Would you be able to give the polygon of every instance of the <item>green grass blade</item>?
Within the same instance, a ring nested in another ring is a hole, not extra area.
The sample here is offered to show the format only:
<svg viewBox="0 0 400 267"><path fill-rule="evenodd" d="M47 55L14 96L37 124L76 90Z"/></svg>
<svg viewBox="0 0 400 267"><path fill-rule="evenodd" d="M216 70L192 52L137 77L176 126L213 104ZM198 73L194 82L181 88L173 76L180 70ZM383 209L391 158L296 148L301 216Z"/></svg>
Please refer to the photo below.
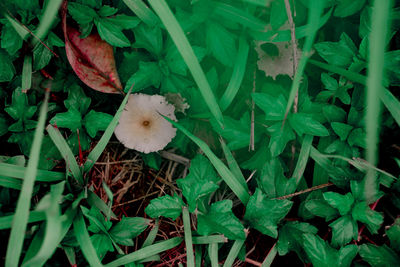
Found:
<svg viewBox="0 0 400 267"><path fill-rule="evenodd" d="M345 77L349 80L355 82L365 85L366 83L366 77L358 73L339 67L338 66L330 65L326 63L318 61L311 59L309 59L309 63L314 65L322 69L341 75Z"/></svg>
<svg viewBox="0 0 400 267"><path fill-rule="evenodd" d="M294 100L299 88L301 81L308 59L311 54L312 45L313 45L316 34L319 28L321 16L323 10L325 6L325 0L314 1L312 5L310 5L308 19L308 32L303 49L302 55L295 75L292 84L285 113L285 119L293 104Z"/></svg>
<svg viewBox="0 0 400 267"><path fill-rule="evenodd" d="M11 25L18 34L23 40L25 40L29 34L29 32L26 28L13 18L7 14L5 13L4 12L4 17L9 21Z"/></svg>
<svg viewBox="0 0 400 267"><path fill-rule="evenodd" d="M245 186L237 181L234 174L230 171L226 165L216 156L205 142L192 134L182 126L166 117L163 117L167 120L188 137L197 145L202 149L204 153L213 165L221 177L234 193L241 201L245 206L249 200L250 194L249 196L247 185Z"/></svg>
<svg viewBox="0 0 400 267"><path fill-rule="evenodd" d="M268 254L264 260L261 266L262 267L267 267L271 266L272 263L277 254L277 251L278 253L276 246L276 242L274 245L268 253Z"/></svg>
<svg viewBox="0 0 400 267"><path fill-rule="evenodd" d="M230 170L236 179L237 182L241 184L244 188L248 188L247 187L246 179L245 179L239 166L232 154L232 153L229 148L225 143L221 137L220 140L221 146L222 148Z"/></svg>
<svg viewBox="0 0 400 267"><path fill-rule="evenodd" d="M188 210L187 207L183 207L182 215L183 221L184 231L184 235L186 250L187 267L194 267L195 265L193 247L192 239L192 235L190 219L190 215Z"/></svg>
<svg viewBox="0 0 400 267"><path fill-rule="evenodd" d="M56 19L58 10L62 2L62 0L53 0L51 1L46 1L45 3L47 4L45 10L42 15L40 20L40 24L35 32L36 37L32 39L32 45L34 46L41 40L45 37L46 37L53 23Z"/></svg>
<svg viewBox="0 0 400 267"><path fill-rule="evenodd" d="M233 266L233 264L239 253L245 241L246 240L236 240L233 244L224 263L223 267L226 267Z"/></svg>
<svg viewBox="0 0 400 267"><path fill-rule="evenodd" d="M389 90L385 89L381 93L380 99L391 114L395 121L397 122L398 126L400 126L400 103L396 98Z"/></svg>
<svg viewBox="0 0 400 267"><path fill-rule="evenodd" d="M218 244L216 243L212 243L208 245L208 252L211 263L211 267L218 267Z"/></svg>
<svg viewBox="0 0 400 267"><path fill-rule="evenodd" d="M178 237L174 237L165 241L162 241L152 245L146 247L126 255L119 258L105 265L107 267L115 267L122 266L122 265L141 260L160 253L173 248L177 246L182 242L182 238Z"/></svg>
<svg viewBox="0 0 400 267"><path fill-rule="evenodd" d="M201 246L195 246L195 266L202 266L202 265L203 247Z"/></svg>
<svg viewBox="0 0 400 267"><path fill-rule="evenodd" d="M46 216L44 212L42 211L31 211L29 214L27 223L32 223L41 221L45 220ZM0 217L0 230L8 229L12 227L12 223L14 215L13 213L13 215L9 215Z"/></svg>
<svg viewBox="0 0 400 267"><path fill-rule="evenodd" d="M162 21L190 71L197 85L204 100L212 114L221 127L223 126L223 117L220 109L206 77L192 48L181 27L170 9L165 1L166 0L149 0L150 4Z"/></svg>
<svg viewBox="0 0 400 267"><path fill-rule="evenodd" d="M62 231L63 229L61 212L59 204L61 200L63 191L64 189L65 181L51 186L51 191L48 196L48 205L45 210L46 215L45 232L42 244L33 244L34 247L39 248L35 255L28 260L26 255L22 267L31 266L43 266L46 261L50 258L58 246L66 232L66 231ZM72 218L69 225L66 230L68 230L72 222Z"/></svg>
<svg viewBox="0 0 400 267"><path fill-rule="evenodd" d="M22 186L22 181L14 178L8 177L0 176L0 185L1 187L10 188L16 190L21 190Z"/></svg>
<svg viewBox="0 0 400 267"><path fill-rule="evenodd" d="M58 129L51 125L48 125L46 129L50 137L56 146L66 162L67 167L71 172L73 176L78 182L79 184L83 185L83 178L82 173L80 169L73 153L65 140Z"/></svg>
<svg viewBox="0 0 400 267"><path fill-rule="evenodd" d="M34 135L33 143L32 144L27 168L19 197L17 202L15 215L14 216L6 254L5 265L7 267L14 267L18 266L19 262L26 230L29 216L29 212L31 201L32 192L37 172L37 168L39 161L40 151L43 138L43 134L46 118L48 105L49 93L48 90L45 94L45 98L40 110L39 119Z"/></svg>
<svg viewBox="0 0 400 267"><path fill-rule="evenodd" d="M327 183L329 182L329 176L326 170L321 166L317 164L314 164L314 166L313 177L311 186L315 186ZM320 138L318 145L318 150L323 151L332 142L333 138L330 136L324 138Z"/></svg>
<svg viewBox="0 0 400 267"><path fill-rule="evenodd" d="M123 1L132 11L134 13L145 23L150 26L154 26L159 23L159 19L158 18L150 8L146 6L146 4L141 0L123 0Z"/></svg>
<svg viewBox="0 0 400 267"><path fill-rule="evenodd" d="M228 242L228 239L223 235L211 235L209 236L193 236L192 239L193 240L193 244L198 245L214 243L224 243Z"/></svg>
<svg viewBox="0 0 400 267"><path fill-rule="evenodd" d="M231 78L227 87L223 95L220 100L220 106L222 111L225 111L232 102L238 91L242 83L243 79L246 69L247 60L249 52L249 46L243 34L240 38L238 51Z"/></svg>
<svg viewBox="0 0 400 267"><path fill-rule="evenodd" d="M143 243L142 248L143 248L150 245L154 243L156 237L159 229L159 219L156 219L154 223L154 225L147 237L145 241Z"/></svg>
<svg viewBox="0 0 400 267"><path fill-rule="evenodd" d="M367 77L358 73L353 72L336 66L330 65L325 63L310 59L309 62L310 63L323 69L343 76L352 81L365 85L367 84ZM399 126L400 126L400 102L396 98L389 90L385 88L385 89L381 90L380 94L380 98Z"/></svg>
<svg viewBox="0 0 400 267"><path fill-rule="evenodd" d="M367 76L367 96L365 120L366 124L366 158L369 163L375 166L377 161L379 133L380 115L380 102L379 98L382 94L384 73L384 62L385 44L389 26L390 16L391 0L375 0L373 9L371 24L371 29L369 45L368 78ZM370 167L367 172L365 183L365 194L366 200L373 200L377 193L378 189L376 183L376 171Z"/></svg>
<svg viewBox="0 0 400 267"><path fill-rule="evenodd" d="M117 219L117 217L112 211L110 207L100 198L92 191L90 190L88 190L87 201L88 202L90 206L94 206L96 207L105 215L109 214L111 219Z"/></svg>
<svg viewBox="0 0 400 267"><path fill-rule="evenodd" d="M269 4L274 0L243 0L243 2L245 2L256 5L264 7L269 6Z"/></svg>
<svg viewBox="0 0 400 267"><path fill-rule="evenodd" d="M77 215L74 220L73 223L74 233L83 254L85 258L90 265L91 266L103 266L92 243L83 217L81 211L78 211Z"/></svg>
<svg viewBox="0 0 400 267"><path fill-rule="evenodd" d="M27 170L27 168L25 167L7 163L0 163L0 172L2 176L10 177L14 178L23 179ZM61 181L65 179L65 175L64 173L51 171L43 170L38 169L37 172L36 177L36 181L43 182L52 182Z"/></svg>
<svg viewBox="0 0 400 267"><path fill-rule="evenodd" d="M108 143L111 138L118 123L120 117L125 106L127 102L131 91L129 91L124 98L114 117L108 126L101 138L97 144L89 154L83 168L84 173L87 173L94 165L103 152Z"/></svg>
<svg viewBox="0 0 400 267"><path fill-rule="evenodd" d="M220 2L216 2L214 12L213 14L215 18L222 19L226 21L232 21L241 24L246 27L250 29L260 31L264 31L267 25L267 24L255 17L251 15L244 10L225 3Z"/></svg>
<svg viewBox="0 0 400 267"><path fill-rule="evenodd" d="M30 55L26 55L24 59L22 74L22 91L25 92L31 88L32 74L32 56Z"/></svg>
<svg viewBox="0 0 400 267"><path fill-rule="evenodd" d="M305 170L308 160L313 139L313 136L309 135L305 135L302 144L300 152L295 169L292 176L296 178L296 182L297 186L299 184Z"/></svg>

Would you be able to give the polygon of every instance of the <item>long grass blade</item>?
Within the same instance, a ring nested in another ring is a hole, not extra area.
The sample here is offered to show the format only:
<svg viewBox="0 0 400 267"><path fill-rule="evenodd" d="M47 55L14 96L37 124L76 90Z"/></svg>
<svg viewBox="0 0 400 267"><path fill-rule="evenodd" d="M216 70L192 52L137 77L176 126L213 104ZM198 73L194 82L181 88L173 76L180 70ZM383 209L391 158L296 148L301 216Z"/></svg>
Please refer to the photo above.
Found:
<svg viewBox="0 0 400 267"><path fill-rule="evenodd" d="M11 25L21 38L21 39L25 40L29 34L29 32L26 28L13 18L7 14L5 13L4 12L4 17L9 21Z"/></svg>
<svg viewBox="0 0 400 267"><path fill-rule="evenodd" d="M184 231L184 235L186 250L187 266L190 267L194 267L195 265L193 247L192 239L192 235L190 219L190 215L188 210L187 207L183 207L182 215L183 221Z"/></svg>
<svg viewBox="0 0 400 267"><path fill-rule="evenodd" d="M67 229L63 229L63 224L59 202L61 201L62 195L64 189L65 181L62 182L51 186L51 191L48 196L50 197L44 200L48 200L47 206L45 210L46 216L46 227L44 236L43 241L40 246L35 246L40 248L34 256L28 260L28 258L24 259L22 267L33 266L42 266L52 255L68 230L73 220L71 219Z"/></svg>
<svg viewBox="0 0 400 267"><path fill-rule="evenodd" d="M122 265L141 260L160 253L173 248L177 246L182 242L182 238L178 237L174 237L165 241L162 241L152 245L146 247L126 255L121 257L116 260L109 263L104 266L108 267L115 267L122 266Z"/></svg>
<svg viewBox="0 0 400 267"><path fill-rule="evenodd" d="M226 110L232 102L234 98L239 90L243 80L246 68L247 60L249 52L249 46L243 34L240 38L238 51L231 78L227 87L223 95L220 100L220 106L222 111Z"/></svg>
<svg viewBox="0 0 400 267"><path fill-rule="evenodd" d="M81 212L79 210L73 222L75 236L78 242L82 252L89 264L96 267L99 266L103 266L92 243L83 217Z"/></svg>
<svg viewBox="0 0 400 267"><path fill-rule="evenodd" d="M377 146L379 138L380 110L380 102L379 98L382 94L384 73L384 64L385 42L387 36L390 17L391 0L375 0L372 14L370 40L369 45L369 59L368 66L367 89L366 114L365 113L366 129L366 158L369 163L373 165L377 164L377 158L378 150ZM375 170L371 168L367 171L365 183L365 194L366 200L372 202L378 190L376 182Z"/></svg>
<svg viewBox="0 0 400 267"><path fill-rule="evenodd" d="M325 0L321 0L313 2L309 9L308 24L308 33L303 47L303 51L302 56L298 65L297 71L294 77L291 88L285 113L285 119L293 104L294 100L299 88L301 81L307 62L307 61L311 54L312 45L313 45L316 34L319 28L320 22L322 12L325 6Z"/></svg>
<svg viewBox="0 0 400 267"><path fill-rule="evenodd" d="M166 0L149 0L150 4L157 14L165 26L172 39L190 71L210 111L221 127L223 126L223 116L216 99L213 93L206 77L192 48L181 27L170 9L165 1Z"/></svg>
<svg viewBox="0 0 400 267"><path fill-rule="evenodd" d="M296 182L297 186L299 184L305 170L305 168L307 164L313 139L313 136L309 135L305 135L305 136L303 140L300 152L295 169L292 176L296 178Z"/></svg>
<svg viewBox="0 0 400 267"><path fill-rule="evenodd" d="M40 111L38 123L35 131L27 168L19 197L17 202L15 215L14 216L6 254L5 267L11 267L18 266L19 262L26 230L29 216L29 212L31 201L32 192L37 172L37 167L39 162L39 158L43 137L43 133L46 119L48 104L49 92L47 91L42 105Z"/></svg>
<svg viewBox="0 0 400 267"><path fill-rule="evenodd" d="M10 188L16 190L21 190L22 186L22 181L14 178L8 177L0 176L0 185L1 187Z"/></svg>
<svg viewBox="0 0 400 267"><path fill-rule="evenodd" d="M0 170L1 176L11 177L13 178L24 179L27 169L26 167L16 165L7 163L0 163ZM52 182L61 181L65 179L65 175L64 173L51 171L43 170L38 169L37 172L36 177L36 181L43 182Z"/></svg>
<svg viewBox="0 0 400 267"><path fill-rule="evenodd" d="M218 244L216 243L212 243L208 245L208 252L211 263L211 267L218 267Z"/></svg>
<svg viewBox="0 0 400 267"><path fill-rule="evenodd" d="M105 215L109 214L110 218L115 219L117 219L117 217L115 214L107 204L91 190L88 190L87 197L87 202L88 202L90 206L94 206L96 207Z"/></svg>
<svg viewBox="0 0 400 267"><path fill-rule="evenodd" d="M276 256L278 251L277 252L276 244L276 242L273 247L272 247L268 253L268 254L264 260L261 266L262 267L267 267L271 266L272 263Z"/></svg>
<svg viewBox="0 0 400 267"><path fill-rule="evenodd" d="M241 0L244 2L250 3L256 5L264 7L269 6L269 4L274 0Z"/></svg>
<svg viewBox="0 0 400 267"><path fill-rule="evenodd" d="M123 0L123 1L143 22L150 26L155 26L158 22L159 24L159 20L158 18L150 8L141 0Z"/></svg>
<svg viewBox="0 0 400 267"><path fill-rule="evenodd" d="M221 160L215 155L206 143L202 140L195 136L182 126L179 124L171 120L167 117L163 117L167 120L188 137L197 145L202 149L204 153L213 165L221 177L234 193L241 201L245 206L248 201L250 196L248 192L249 191L247 185L245 186L241 183L236 180L235 176Z"/></svg>
<svg viewBox="0 0 400 267"><path fill-rule="evenodd" d="M157 235L159 227L159 219L156 219L154 223L154 225L147 237L146 239L143 243L142 248L143 248L152 244L153 244Z"/></svg>
<svg viewBox="0 0 400 267"><path fill-rule="evenodd" d="M108 126L101 138L97 144L89 154L83 168L84 173L87 173L94 165L103 152L108 143L111 138L118 123L119 119L126 104L128 100L131 90L126 94L126 95L123 100L114 117Z"/></svg>
<svg viewBox="0 0 400 267"><path fill-rule="evenodd" d="M30 55L26 55L24 59L22 74L22 91L25 92L31 88L32 74L32 56Z"/></svg>
<svg viewBox="0 0 400 267"><path fill-rule="evenodd" d="M31 211L29 214L27 223L32 223L41 221L45 220L46 216L44 212L42 211ZM9 215L0 217L0 230L8 229L12 227L12 223L14 215L13 213L13 215Z"/></svg>
<svg viewBox="0 0 400 267"><path fill-rule="evenodd" d="M236 179L237 182L241 184L244 188L247 188L247 184L239 165L233 156L231 151L227 145L225 143L222 138L220 138L220 142L229 168Z"/></svg>
<svg viewBox="0 0 400 267"><path fill-rule="evenodd" d="M73 153L66 141L58 129L51 125L48 125L46 129L50 137L56 146L66 162L67 167L71 172L73 176L78 182L79 184L83 185L83 178L82 173L80 169Z"/></svg>
<svg viewBox="0 0 400 267"><path fill-rule="evenodd" d="M233 244L224 263L223 267L228 267L233 266L233 264L239 253L245 241L246 240L236 240Z"/></svg>
<svg viewBox="0 0 400 267"><path fill-rule="evenodd" d="M224 243L228 242L228 239L223 235L212 235L208 236L193 236L193 244L200 245L204 244L217 243Z"/></svg>
<svg viewBox="0 0 400 267"><path fill-rule="evenodd" d="M32 45L34 46L41 40L45 37L46 37L49 31L57 17L57 13L61 4L63 0L54 0L50 1L46 1L46 6L44 11L41 17L40 23L36 31L35 32L36 38L32 38Z"/></svg>

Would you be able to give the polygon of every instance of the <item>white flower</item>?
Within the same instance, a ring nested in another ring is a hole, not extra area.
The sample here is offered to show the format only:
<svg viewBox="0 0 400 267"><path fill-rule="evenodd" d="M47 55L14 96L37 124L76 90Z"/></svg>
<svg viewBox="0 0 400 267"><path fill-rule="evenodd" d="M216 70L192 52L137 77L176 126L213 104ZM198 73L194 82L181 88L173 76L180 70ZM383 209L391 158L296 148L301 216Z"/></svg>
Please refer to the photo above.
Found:
<svg viewBox="0 0 400 267"><path fill-rule="evenodd" d="M161 114L171 119L177 121L174 112L175 109L173 105L169 104L163 96L157 95L134 94L129 96L129 98L124 110L121 115L119 122L114 132L119 141L124 144L127 148L134 149L141 152L148 153L160 150L168 144L176 134L176 129L172 127L172 125L159 114Z"/></svg>

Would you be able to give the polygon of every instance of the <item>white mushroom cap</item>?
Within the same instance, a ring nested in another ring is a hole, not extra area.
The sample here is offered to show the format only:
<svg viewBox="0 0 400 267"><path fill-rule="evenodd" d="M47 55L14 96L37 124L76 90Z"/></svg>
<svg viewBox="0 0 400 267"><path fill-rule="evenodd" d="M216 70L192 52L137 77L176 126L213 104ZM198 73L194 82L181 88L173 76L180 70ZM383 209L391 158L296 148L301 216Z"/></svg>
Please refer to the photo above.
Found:
<svg viewBox="0 0 400 267"><path fill-rule="evenodd" d="M121 115L119 122L114 132L119 141L128 148L147 153L158 151L165 147L172 139L176 134L176 129L172 127L172 125L159 114L161 114L171 119L177 121L174 112L175 109L173 105L169 104L163 96L157 95L134 94L129 96L129 98L124 110Z"/></svg>

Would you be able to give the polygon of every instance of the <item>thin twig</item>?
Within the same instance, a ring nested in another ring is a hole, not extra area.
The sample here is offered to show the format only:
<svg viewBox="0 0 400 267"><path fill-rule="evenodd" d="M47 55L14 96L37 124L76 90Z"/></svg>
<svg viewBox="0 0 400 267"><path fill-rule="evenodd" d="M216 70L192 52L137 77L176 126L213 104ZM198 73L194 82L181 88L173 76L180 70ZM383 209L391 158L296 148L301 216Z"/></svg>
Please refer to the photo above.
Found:
<svg viewBox="0 0 400 267"><path fill-rule="evenodd" d="M262 264L261 263L251 259L247 258L245 258L245 262L249 263L255 266L262 266Z"/></svg>
<svg viewBox="0 0 400 267"><path fill-rule="evenodd" d="M304 190L287 195L275 198L272 199L285 199L289 198L306 193L317 190L333 185L333 183L329 182L329 183L318 185Z"/></svg>
<svg viewBox="0 0 400 267"><path fill-rule="evenodd" d="M255 149L255 140L254 136L255 132L255 116L254 112L255 108L255 103L253 99L252 100L252 104L251 117L251 121L250 138L249 147L249 151L254 151ZM253 85L252 92L255 93L256 87L256 69L254 69L253 76Z"/></svg>

